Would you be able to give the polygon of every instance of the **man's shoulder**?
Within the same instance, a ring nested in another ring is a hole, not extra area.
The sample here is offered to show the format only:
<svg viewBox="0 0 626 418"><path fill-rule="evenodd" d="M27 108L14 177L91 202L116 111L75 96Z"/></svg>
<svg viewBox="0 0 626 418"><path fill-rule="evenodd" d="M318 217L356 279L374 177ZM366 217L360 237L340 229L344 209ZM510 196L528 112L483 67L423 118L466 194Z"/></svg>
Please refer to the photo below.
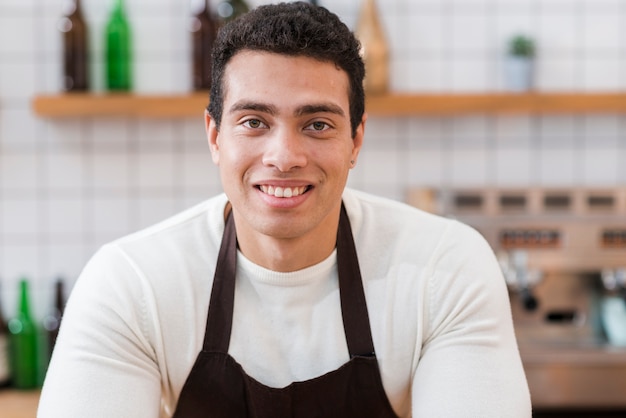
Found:
<svg viewBox="0 0 626 418"><path fill-rule="evenodd" d="M343 198L355 235L362 233L369 237L373 235L378 238L377 245L381 245L385 239L389 240L388 245L392 245L392 242L419 242L420 246L425 245L436 246L441 244L445 241L455 242L462 241L459 245L465 245L472 246L483 240L481 234L474 228L455 219L426 211L403 202L351 189L346 189Z"/></svg>
<svg viewBox="0 0 626 418"><path fill-rule="evenodd" d="M390 226L394 224L404 227L430 225L438 227L445 227L454 222L452 220L439 215L428 212L404 202L348 188L344 191L343 200L350 218L353 223L371 223Z"/></svg>
<svg viewBox="0 0 626 418"><path fill-rule="evenodd" d="M111 243L114 244L124 246L143 241L152 241L164 237L180 235L183 231L187 231L199 227L205 227L209 230L223 228L223 208L227 201L225 195L221 194L200 202L171 216L137 231L121 237Z"/></svg>

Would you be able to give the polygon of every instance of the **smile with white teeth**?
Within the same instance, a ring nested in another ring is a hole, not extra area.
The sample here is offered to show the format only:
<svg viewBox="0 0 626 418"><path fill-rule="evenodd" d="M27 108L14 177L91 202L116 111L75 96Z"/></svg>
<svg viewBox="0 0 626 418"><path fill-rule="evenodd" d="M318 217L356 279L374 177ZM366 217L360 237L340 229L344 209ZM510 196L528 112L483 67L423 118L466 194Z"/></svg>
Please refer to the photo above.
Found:
<svg viewBox="0 0 626 418"><path fill-rule="evenodd" d="M259 187L262 192L266 194L281 198L288 198L297 196L303 194L307 190L307 186L293 187L284 187L276 186L260 185Z"/></svg>

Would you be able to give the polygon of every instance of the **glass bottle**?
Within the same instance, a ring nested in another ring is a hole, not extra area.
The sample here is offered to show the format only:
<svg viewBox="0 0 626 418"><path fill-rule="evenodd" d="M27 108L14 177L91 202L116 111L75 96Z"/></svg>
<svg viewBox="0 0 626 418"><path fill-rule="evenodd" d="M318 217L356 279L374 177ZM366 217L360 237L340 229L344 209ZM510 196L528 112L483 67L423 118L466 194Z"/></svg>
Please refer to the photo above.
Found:
<svg viewBox="0 0 626 418"><path fill-rule="evenodd" d="M12 383L14 387L22 389L34 388L38 386L39 382L38 355L39 356L37 340L37 328L32 316L30 306L30 298L28 281L22 277L19 284L19 298L17 315L9 321L8 325L10 334L10 361L12 373Z"/></svg>
<svg viewBox="0 0 626 418"><path fill-rule="evenodd" d="M132 49L131 28L126 13L123 0L115 0L114 7L106 26L106 31L105 48L106 54L105 58L106 66L106 86L109 91L130 91L132 88Z"/></svg>
<svg viewBox="0 0 626 418"><path fill-rule="evenodd" d="M10 381L9 352L9 332L8 325L3 314L2 305L2 292L0 292L0 387L5 387L9 385Z"/></svg>
<svg viewBox="0 0 626 418"><path fill-rule="evenodd" d="M211 11L210 5L210 1L206 0L203 7L193 16L190 29L192 34L193 66L193 86L194 90L206 90L210 89L212 80L211 73L211 55L213 47L217 34L218 24Z"/></svg>
<svg viewBox="0 0 626 418"><path fill-rule="evenodd" d="M247 13L250 9L248 5L245 0L223 0L218 3L217 12L219 19L222 24L226 23L245 13Z"/></svg>
<svg viewBox="0 0 626 418"><path fill-rule="evenodd" d="M83 17L80 0L73 0L68 2L64 16L59 23L58 28L62 34L63 52L63 87L65 91L85 91L89 89L88 58L88 37L87 26Z"/></svg>
<svg viewBox="0 0 626 418"><path fill-rule="evenodd" d="M369 94L383 94L387 92L389 87L389 50L386 38L377 10L375 0L364 0L360 13L355 33L361 44L361 52L365 65L366 74L364 81L365 92Z"/></svg>
<svg viewBox="0 0 626 418"><path fill-rule="evenodd" d="M55 283L54 288L54 302L51 310L44 318L43 323L44 329L47 335L48 343L48 357L50 356L56 343L57 338L65 306L64 285L64 281L62 278L58 278Z"/></svg>

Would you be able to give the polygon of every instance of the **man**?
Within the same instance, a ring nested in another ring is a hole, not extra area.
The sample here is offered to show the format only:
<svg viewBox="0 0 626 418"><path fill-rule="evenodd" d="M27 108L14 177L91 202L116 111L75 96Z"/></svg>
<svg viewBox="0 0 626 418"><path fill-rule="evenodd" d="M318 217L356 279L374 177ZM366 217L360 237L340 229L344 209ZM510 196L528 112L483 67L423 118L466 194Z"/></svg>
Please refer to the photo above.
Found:
<svg viewBox="0 0 626 418"><path fill-rule="evenodd" d="M345 189L348 173L356 163L363 141L366 118L362 83L364 72L357 42L346 26L325 9L301 2L260 7L223 28L215 47L211 99L205 122L212 159L219 167L225 193L155 226L102 247L88 264L72 291L42 395L38 417L396 417L530 417L529 394L516 344L504 280L490 248L476 231L455 221L440 218L396 202Z"/></svg>

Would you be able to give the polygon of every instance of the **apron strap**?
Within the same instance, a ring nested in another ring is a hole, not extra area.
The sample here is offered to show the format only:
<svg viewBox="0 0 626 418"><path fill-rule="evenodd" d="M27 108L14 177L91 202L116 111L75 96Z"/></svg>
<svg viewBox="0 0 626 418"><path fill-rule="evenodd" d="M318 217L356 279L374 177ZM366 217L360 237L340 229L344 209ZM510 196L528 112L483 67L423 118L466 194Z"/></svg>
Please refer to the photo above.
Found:
<svg viewBox="0 0 626 418"><path fill-rule="evenodd" d="M337 237L337 260L341 308L345 334L350 358L358 356L371 357L375 356L370 324L358 260L348 216L345 208L342 202ZM203 347L203 351L215 351L227 353L232 329L236 271L237 243L235 224L231 210L226 219L224 232L216 266L209 306L209 310Z"/></svg>
<svg viewBox="0 0 626 418"><path fill-rule="evenodd" d="M237 242L235 224L231 209L225 221L225 227L217 261L211 294L203 347L203 351L216 351L227 353L230 340L233 316L237 251Z"/></svg>
<svg viewBox="0 0 626 418"><path fill-rule="evenodd" d="M343 322L350 358L358 356L375 357L374 345L370 327L370 323L359 265L350 223L345 207L342 202L337 238L337 259L340 295Z"/></svg>

